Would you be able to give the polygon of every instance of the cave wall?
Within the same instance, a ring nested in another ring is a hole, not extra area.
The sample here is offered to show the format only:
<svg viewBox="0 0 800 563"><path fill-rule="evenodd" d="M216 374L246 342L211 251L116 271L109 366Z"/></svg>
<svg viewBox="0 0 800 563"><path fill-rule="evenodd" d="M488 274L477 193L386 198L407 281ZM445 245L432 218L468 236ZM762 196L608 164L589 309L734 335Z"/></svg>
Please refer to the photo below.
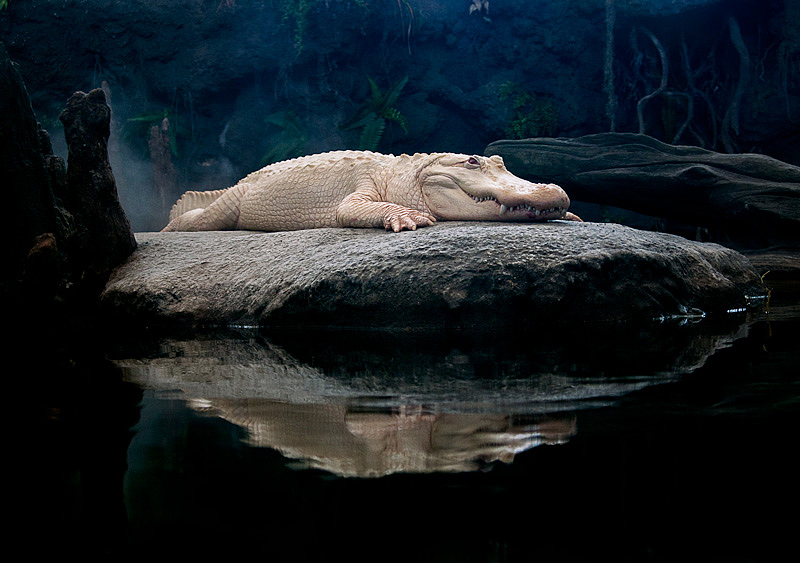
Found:
<svg viewBox="0 0 800 563"><path fill-rule="evenodd" d="M797 12L797 0L755 2L696 0L579 0L571 2L439 0L238 0L12 1L0 14L0 38L25 79L37 117L52 134L57 152L62 137L56 117L73 91L102 87L110 98L113 112L110 151L121 200L136 231L162 227L167 204L184 190L225 187L272 159L358 146L360 129L344 130L340 127L373 97L369 77L385 96L399 80L408 79L391 106L402 119L387 119L377 149L388 153L442 151L481 153L489 142L514 135L570 137L611 130L645 132L670 143L690 115L686 93L692 99L691 118L676 142L725 151L756 151L800 164L796 123L800 116L800 33L785 15ZM167 143L177 174L169 183L153 179L152 129L167 117L169 124ZM736 120L727 115L742 80L741 53L731 40L730 19L736 22L747 50L749 75L740 95ZM637 113L637 103L660 87L662 60L654 36L670 64L665 87ZM613 22L613 65L607 66L607 22Z"/></svg>

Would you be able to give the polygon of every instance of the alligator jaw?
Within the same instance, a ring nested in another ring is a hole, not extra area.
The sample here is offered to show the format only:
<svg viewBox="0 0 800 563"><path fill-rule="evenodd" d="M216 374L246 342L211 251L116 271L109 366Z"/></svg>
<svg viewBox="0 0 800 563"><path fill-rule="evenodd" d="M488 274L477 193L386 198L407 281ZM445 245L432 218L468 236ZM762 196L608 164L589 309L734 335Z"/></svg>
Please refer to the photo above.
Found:
<svg viewBox="0 0 800 563"><path fill-rule="evenodd" d="M419 175L419 182L428 207L437 218L446 220L507 221L544 221L565 218L570 202L568 196L559 185L548 183L534 183L515 176L506 169L501 158L494 156L488 157L449 154L438 158Z"/></svg>
<svg viewBox="0 0 800 563"><path fill-rule="evenodd" d="M517 219L530 220L539 220L543 221L548 220L561 219L565 217L567 209L562 207L553 207L540 209L534 206L528 204L512 205L508 205L498 202L496 198L488 196L484 197L474 196L470 196L475 202L480 204L485 203L499 208L498 213L501 219L513 220Z"/></svg>

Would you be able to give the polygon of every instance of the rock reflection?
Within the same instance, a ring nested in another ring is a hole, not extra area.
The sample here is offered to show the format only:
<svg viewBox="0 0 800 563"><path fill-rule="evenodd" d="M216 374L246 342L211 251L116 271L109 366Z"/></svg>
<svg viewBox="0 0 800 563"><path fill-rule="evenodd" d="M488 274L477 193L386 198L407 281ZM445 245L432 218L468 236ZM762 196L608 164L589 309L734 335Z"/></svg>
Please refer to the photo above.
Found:
<svg viewBox="0 0 800 563"><path fill-rule="evenodd" d="M510 463L518 453L543 444L562 444L576 433L576 413L583 409L609 405L624 395L650 385L668 382L696 370L717 350L748 334L745 322L723 329L657 326L651 331L639 330L625 335L608 333L515 335L366 333L343 331L270 335L259 333L215 336L188 340L165 340L144 357L116 360L126 379L156 392L156 397L183 398L197 411L224 419L246 430L249 444L272 448L305 467L319 468L343 476L378 476L398 472L438 472L471 471L498 461Z"/></svg>
<svg viewBox="0 0 800 563"><path fill-rule="evenodd" d="M194 401L192 405L246 429L249 443L254 446L273 448L289 458L299 461L301 466L321 469L346 477L373 477L398 473L475 471L495 461L510 463L517 453L539 445L564 443L576 432L575 414L527 417L487 413L438 413L421 406L373 409L339 404L295 404L256 399L221 400Z"/></svg>

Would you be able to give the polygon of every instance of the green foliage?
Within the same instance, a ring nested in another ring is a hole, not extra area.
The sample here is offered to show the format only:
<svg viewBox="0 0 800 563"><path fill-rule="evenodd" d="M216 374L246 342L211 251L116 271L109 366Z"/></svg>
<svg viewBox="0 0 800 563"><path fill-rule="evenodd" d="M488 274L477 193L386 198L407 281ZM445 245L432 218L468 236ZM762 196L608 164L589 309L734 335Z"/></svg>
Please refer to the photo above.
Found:
<svg viewBox="0 0 800 563"><path fill-rule="evenodd" d="M283 24L291 26L293 41L297 53L300 53L303 49L304 38L308 22L308 14L311 8L312 0L282 0L280 8Z"/></svg>
<svg viewBox="0 0 800 563"><path fill-rule="evenodd" d="M386 93L382 92L374 80L368 77L370 88L370 98L364 102L354 116L341 125L341 129L348 130L362 128L358 150L376 150L381 140L386 127L386 122L391 121L397 123L405 133L408 133L408 124L406 119L394 106L408 80L407 75L391 87Z"/></svg>
<svg viewBox="0 0 800 563"><path fill-rule="evenodd" d="M304 41L308 24L308 15L312 7L316 4L320 4L323 0L278 0L282 23L290 28L295 49L298 54L304 50ZM369 8L367 0L352 0L354 4L365 10ZM327 0L323 1L327 4Z"/></svg>
<svg viewBox="0 0 800 563"><path fill-rule="evenodd" d="M178 149L177 140L179 128L179 121L176 115L169 109L157 110L149 111L127 119L127 123L122 130L122 136L125 140L134 144L138 144L149 139L150 131L153 126L160 125L164 118L168 118L170 125L170 149L174 157L178 158Z"/></svg>
<svg viewBox="0 0 800 563"><path fill-rule="evenodd" d="M8 0L0 0L0 10L3 10L7 8L8 6Z"/></svg>
<svg viewBox="0 0 800 563"><path fill-rule="evenodd" d="M275 141L270 150L262 159L262 164L266 165L304 155L307 141L307 137L300 121L296 114L290 111L283 111L274 113L266 117L265 121L270 126L276 127L281 130L276 143Z"/></svg>
<svg viewBox="0 0 800 563"><path fill-rule="evenodd" d="M558 111L551 99L538 96L517 83L507 82L501 85L499 97L501 101L510 101L512 107L510 120L506 128L505 133L509 138L516 139L553 135L556 131L558 120Z"/></svg>

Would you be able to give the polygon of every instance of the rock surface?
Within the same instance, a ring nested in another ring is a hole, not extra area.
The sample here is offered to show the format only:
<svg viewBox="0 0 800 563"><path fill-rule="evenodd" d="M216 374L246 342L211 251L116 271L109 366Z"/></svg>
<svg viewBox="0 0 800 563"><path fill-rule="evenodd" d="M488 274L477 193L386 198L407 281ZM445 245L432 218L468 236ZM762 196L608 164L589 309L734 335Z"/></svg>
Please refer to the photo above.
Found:
<svg viewBox="0 0 800 563"><path fill-rule="evenodd" d="M519 140L503 140L491 143L486 150L487 155L499 154L514 174L530 180L554 182L562 186L573 200L611 205L650 215L671 218L688 224L719 229L739 245L749 248L800 242L800 168L766 156L757 154L723 154L695 147L668 145L646 135L605 133L575 138L538 138Z"/></svg>
<svg viewBox="0 0 800 563"><path fill-rule="evenodd" d="M675 236L650 233L612 224L557 222L542 224L466 223L451 222L397 235L373 229L322 229L276 233L240 232L138 233L138 250L113 274L101 298L102 307L117 321L190 327L229 325L401 327L405 328L537 326L554 322L623 321L686 314L695 310L711 313L747 306L748 297L763 293L758 273L742 255L717 245L694 243Z"/></svg>

